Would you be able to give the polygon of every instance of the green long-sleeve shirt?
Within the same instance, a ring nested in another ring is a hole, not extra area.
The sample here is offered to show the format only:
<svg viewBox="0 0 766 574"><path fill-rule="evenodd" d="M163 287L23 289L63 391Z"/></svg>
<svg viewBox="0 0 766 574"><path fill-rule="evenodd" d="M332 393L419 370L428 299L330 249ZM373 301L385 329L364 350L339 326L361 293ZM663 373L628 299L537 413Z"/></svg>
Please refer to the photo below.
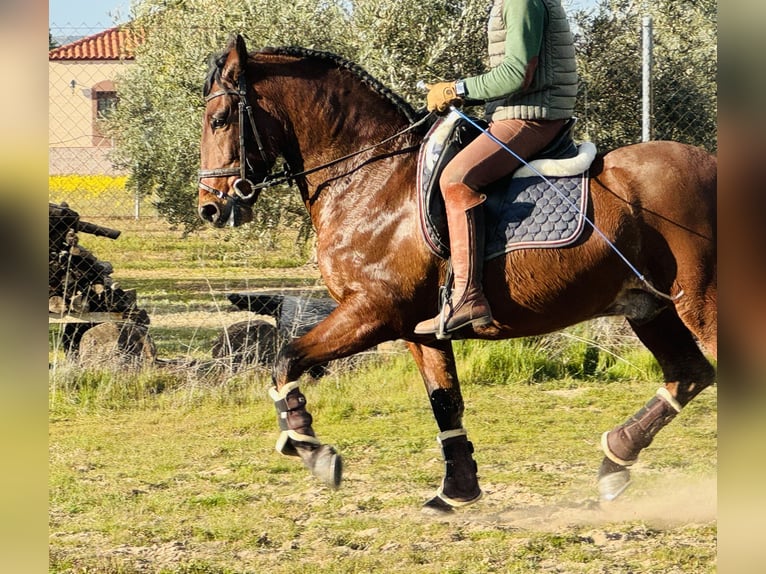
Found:
<svg viewBox="0 0 766 574"><path fill-rule="evenodd" d="M488 49L490 70L483 74L464 79L468 99L486 100L486 117L492 121L510 119L558 119L572 117L578 83L573 39L566 14L559 0L494 0L488 24Z"/></svg>
<svg viewBox="0 0 766 574"><path fill-rule="evenodd" d="M527 66L532 59L538 56L541 48L545 16L545 8L541 0L506 0L503 5L503 20L507 28L505 42L504 58L501 64L481 75L470 77L464 80L469 97L481 100L490 100L515 93L521 89L524 83Z"/></svg>

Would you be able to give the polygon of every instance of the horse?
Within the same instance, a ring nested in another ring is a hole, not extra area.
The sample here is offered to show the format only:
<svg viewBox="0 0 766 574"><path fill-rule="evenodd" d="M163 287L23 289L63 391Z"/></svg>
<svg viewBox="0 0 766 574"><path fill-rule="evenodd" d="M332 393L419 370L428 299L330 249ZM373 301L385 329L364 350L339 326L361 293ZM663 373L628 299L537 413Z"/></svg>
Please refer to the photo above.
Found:
<svg viewBox="0 0 766 574"><path fill-rule="evenodd" d="M462 423L464 407L451 339L413 333L416 323L439 312L439 289L448 271L448 263L427 247L420 226L416 187L417 151L425 136L420 112L357 65L332 53L294 47L265 48L249 53L241 35L232 35L223 51L213 60L204 88L205 106L202 123L198 210L202 220L219 227L252 221L252 207L263 189L289 181L297 187L316 231L316 252L321 275L337 307L311 331L283 346L273 364L271 394L280 427L276 450L299 459L325 484L336 489L343 479L341 454L318 439L298 378L312 367L362 351L388 340L404 340L423 379L439 432L437 437L444 459L444 475L435 495L424 503L424 510L440 513L474 503L481 497L473 446ZM515 250L485 262L482 282L493 313L491 325L465 327L455 338L501 339L546 334L599 316L622 315L661 367L665 382L634 416L600 436L604 456L598 469L598 488L602 500L614 500L631 482L630 469L641 451L698 393L715 382L715 368L705 354L717 356L716 157L699 148L667 140L627 145L597 156L590 167L589 225L575 243L561 248ZM273 173L278 158L284 162L285 172Z"/></svg>

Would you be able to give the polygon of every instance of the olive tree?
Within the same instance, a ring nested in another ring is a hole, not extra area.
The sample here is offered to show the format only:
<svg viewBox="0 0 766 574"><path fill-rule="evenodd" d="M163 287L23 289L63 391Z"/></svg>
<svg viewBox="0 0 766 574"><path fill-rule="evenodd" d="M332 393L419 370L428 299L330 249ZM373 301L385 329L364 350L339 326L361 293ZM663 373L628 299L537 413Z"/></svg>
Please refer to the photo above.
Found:
<svg viewBox="0 0 766 574"><path fill-rule="evenodd" d="M196 175L199 165L199 146L203 105L202 90L211 56L222 49L231 32L243 33L252 49L267 45L299 44L311 47L330 48L326 38L344 38L340 31L347 27L345 11L331 3L302 0L286 3L273 3L268 0L226 1L216 0L194 1L140 0L132 5L132 28L142 41L136 50L136 63L116 83L121 103L111 119L110 128L116 142L115 160L130 173L129 184L134 192L155 197L158 210L169 222L190 230L200 225L196 212ZM301 212L294 194L271 190L259 203L257 229L272 228L287 216L289 225Z"/></svg>
<svg viewBox="0 0 766 574"><path fill-rule="evenodd" d="M135 0L131 9L133 31L143 39L137 49L135 65L117 82L120 103L109 124L116 143L115 160L130 173L131 191L155 197L160 214L189 231L199 225L195 207L202 105L201 91L211 55L222 49L232 31L243 34L252 50L265 46L295 45L330 51L356 63L419 108L425 97L415 89L418 81L450 80L486 70L486 28L489 0L303 0L276 3L271 0ZM643 12L633 0L601 0L594 12L573 13L581 87L576 110L582 120L579 135L588 135L604 150L641 140L640 20ZM655 18L655 135L715 148L716 5L714 0L658 0L647 4ZM305 236L311 230L298 196L290 190L276 188L262 194L256 208L256 229L269 229L284 225L301 225Z"/></svg>
<svg viewBox="0 0 766 574"><path fill-rule="evenodd" d="M641 29L643 16L652 15L654 27L652 117L654 126L652 139L671 139L704 147L713 152L716 148L716 121L717 109L716 2L712 0L657 0L640 4L629 0L601 0L594 13L582 11L576 13L578 71L580 76L580 92L577 104L577 114L582 120L580 129L604 151L640 141L642 133L642 38Z"/></svg>

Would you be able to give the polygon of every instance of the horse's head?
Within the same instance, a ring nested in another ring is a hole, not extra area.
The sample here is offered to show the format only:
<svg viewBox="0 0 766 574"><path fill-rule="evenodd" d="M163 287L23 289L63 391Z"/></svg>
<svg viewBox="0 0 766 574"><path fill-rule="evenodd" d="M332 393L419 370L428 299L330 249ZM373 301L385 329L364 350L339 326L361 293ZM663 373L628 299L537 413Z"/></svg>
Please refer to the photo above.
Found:
<svg viewBox="0 0 766 574"><path fill-rule="evenodd" d="M198 213L203 220L219 227L226 225L236 226L252 220L252 208L262 187L258 184L267 180L269 172L278 153L264 147L267 142L262 136L268 115L254 105L256 99L252 84L246 78L248 55L243 38L238 35L231 38L224 52L215 59L205 84L204 93L206 104L203 120L200 150L199 192Z"/></svg>

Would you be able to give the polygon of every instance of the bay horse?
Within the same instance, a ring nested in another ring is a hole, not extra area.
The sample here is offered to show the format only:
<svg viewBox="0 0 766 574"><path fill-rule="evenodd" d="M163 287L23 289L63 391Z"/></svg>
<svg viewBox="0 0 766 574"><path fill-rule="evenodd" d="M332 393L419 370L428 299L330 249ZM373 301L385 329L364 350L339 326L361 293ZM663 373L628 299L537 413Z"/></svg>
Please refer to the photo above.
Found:
<svg viewBox="0 0 766 574"><path fill-rule="evenodd" d="M338 306L311 331L283 346L274 364L272 396L280 425L277 451L299 457L313 473L331 487L338 487L343 473L340 454L317 438L297 379L315 365L364 351L386 340L404 339L421 373L439 431L437 436L445 461L444 479L425 509L448 512L481 498L473 447L461 422L464 408L451 341L413 333L414 325L438 312L438 291L448 265L428 248L420 229L416 187L416 155L424 135L416 110L358 66L333 54L300 48L266 48L249 54L242 36L235 35L213 63L204 90L206 103L202 128L198 210L202 219L217 226L239 225L252 219L252 207L262 189L293 179L316 229L317 255L322 278ZM598 472L601 498L609 501L620 494L630 481L629 466L686 404L715 381L715 369L700 347L715 357L717 341L716 158L701 149L673 142L648 142L622 147L596 157L590 169L589 219L593 224L573 245L563 248L518 250L487 261L482 282L494 316L489 326L465 328L458 337L493 340L549 333L598 316L622 315L660 364L666 381L635 415L601 436L604 457ZM270 173L280 156L289 170L280 176ZM616 254L609 242L641 273L637 275Z"/></svg>

